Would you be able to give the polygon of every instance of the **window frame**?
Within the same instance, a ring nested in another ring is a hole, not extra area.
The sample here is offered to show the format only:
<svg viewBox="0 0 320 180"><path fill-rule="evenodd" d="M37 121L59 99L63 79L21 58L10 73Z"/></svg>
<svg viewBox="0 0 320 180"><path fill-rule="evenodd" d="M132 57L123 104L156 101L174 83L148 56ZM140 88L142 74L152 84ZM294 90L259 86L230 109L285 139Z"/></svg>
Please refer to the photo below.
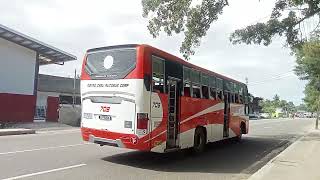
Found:
<svg viewBox="0 0 320 180"><path fill-rule="evenodd" d="M198 98L201 99L202 97L201 85L196 83L192 83L191 81L192 92L192 96L190 97L194 98ZM200 97L194 97L194 86L195 86L199 89Z"/></svg>
<svg viewBox="0 0 320 180"><path fill-rule="evenodd" d="M163 87L162 92L160 91L160 93L166 93L166 86L165 69L165 64L166 60L163 58L153 54L151 56L151 72L152 70L151 75L151 92L159 93L159 92L155 92L154 90L154 86L153 81L154 83L154 77L157 77L153 75L155 74L154 71L154 62L157 61L162 63L163 74L162 75L160 71L160 73L156 73L156 75L163 76L162 78L163 80ZM160 79L159 77L160 81L158 82L161 82L161 77Z"/></svg>
<svg viewBox="0 0 320 180"><path fill-rule="evenodd" d="M191 86L192 88L192 83L189 81L184 81L183 83L182 94L183 96L188 97L192 97L193 91L192 93L192 89ZM189 96L186 96L185 93L185 86L186 88L185 84L189 84L189 88L188 86L189 90Z"/></svg>

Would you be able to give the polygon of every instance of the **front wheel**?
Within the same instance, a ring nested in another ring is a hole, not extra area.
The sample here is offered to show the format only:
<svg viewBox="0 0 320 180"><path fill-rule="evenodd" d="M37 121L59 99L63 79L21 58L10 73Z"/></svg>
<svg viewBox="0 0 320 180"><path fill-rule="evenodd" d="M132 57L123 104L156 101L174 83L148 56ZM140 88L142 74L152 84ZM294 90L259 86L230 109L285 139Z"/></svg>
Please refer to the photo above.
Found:
<svg viewBox="0 0 320 180"><path fill-rule="evenodd" d="M205 131L201 128L197 128L195 132L194 138L194 142L193 151L196 153L200 153L204 151L206 143L206 138L204 132Z"/></svg>

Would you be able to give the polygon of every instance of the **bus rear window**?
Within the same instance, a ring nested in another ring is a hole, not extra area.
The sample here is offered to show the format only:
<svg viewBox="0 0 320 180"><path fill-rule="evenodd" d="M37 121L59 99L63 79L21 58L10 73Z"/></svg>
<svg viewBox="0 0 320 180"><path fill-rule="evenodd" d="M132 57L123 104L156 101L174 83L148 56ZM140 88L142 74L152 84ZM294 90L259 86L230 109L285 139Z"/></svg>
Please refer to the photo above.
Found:
<svg viewBox="0 0 320 180"><path fill-rule="evenodd" d="M114 49L106 50L102 51L92 52L88 54L86 63L85 70L90 76L93 79L106 79L110 80L115 79L123 79L127 75L133 70L135 69L136 65L136 49L131 49L125 48L127 49Z"/></svg>

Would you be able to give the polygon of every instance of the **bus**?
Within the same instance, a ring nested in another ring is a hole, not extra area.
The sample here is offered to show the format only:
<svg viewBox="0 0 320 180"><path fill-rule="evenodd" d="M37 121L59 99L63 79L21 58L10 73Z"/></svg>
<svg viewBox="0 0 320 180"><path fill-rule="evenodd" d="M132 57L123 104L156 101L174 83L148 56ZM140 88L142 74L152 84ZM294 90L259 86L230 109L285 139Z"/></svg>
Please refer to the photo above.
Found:
<svg viewBox="0 0 320 180"><path fill-rule="evenodd" d="M248 134L249 118L248 93L246 84L240 82L192 64L168 53L148 45L128 44L97 48L88 50L83 61L81 77L81 92L82 108L81 131L83 140L98 144L145 151L149 151L162 153L189 148L202 153L207 143L233 138L240 140L243 134Z"/></svg>

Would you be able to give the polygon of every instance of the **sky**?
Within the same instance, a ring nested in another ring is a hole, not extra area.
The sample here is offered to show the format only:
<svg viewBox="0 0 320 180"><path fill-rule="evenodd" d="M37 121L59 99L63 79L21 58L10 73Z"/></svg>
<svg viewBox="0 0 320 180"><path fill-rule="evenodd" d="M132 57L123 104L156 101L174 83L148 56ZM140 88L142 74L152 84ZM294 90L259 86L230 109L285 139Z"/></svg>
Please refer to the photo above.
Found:
<svg viewBox="0 0 320 180"><path fill-rule="evenodd" d="M141 0L48 0L0 0L0 23L6 26L77 56L78 60L66 63L64 66L54 65L40 66L40 73L47 74L72 77L76 68L79 74L84 54L87 49L104 46L135 43L148 44L180 57L179 49L183 38L183 34L168 36L163 33L154 40L147 30L148 20L142 17L142 9ZM218 21L213 23L206 36L202 39L200 47L196 49L196 53L189 62L243 82L248 78L248 90L255 96L271 99L276 94L280 95L281 99L292 101L297 105L301 103L304 96L303 92L306 82L300 80L294 74L295 58L290 55L289 49L285 48L283 39L277 36L269 47L254 45L232 45L229 41L229 36L234 30L267 20L274 5L274 0L263 1L253 0L240 1L236 0L229 0L229 6L225 8L224 13L220 16Z"/></svg>

